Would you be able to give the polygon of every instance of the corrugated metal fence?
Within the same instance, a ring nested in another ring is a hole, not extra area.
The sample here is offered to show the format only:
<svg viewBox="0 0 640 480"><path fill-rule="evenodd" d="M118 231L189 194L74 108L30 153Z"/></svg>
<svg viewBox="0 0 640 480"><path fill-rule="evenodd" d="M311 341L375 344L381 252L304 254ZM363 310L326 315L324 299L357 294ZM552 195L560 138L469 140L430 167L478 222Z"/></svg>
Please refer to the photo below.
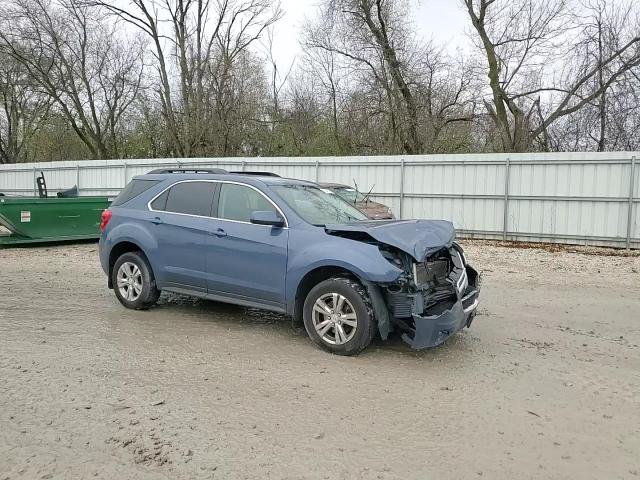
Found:
<svg viewBox="0 0 640 480"><path fill-rule="evenodd" d="M572 243L634 248L640 248L640 169L635 152L605 153L510 154L351 157L152 159L36 163L0 166L0 193L29 195L36 193L35 178L41 170L45 173L50 193L78 185L81 195L115 195L132 177L163 165L220 167L230 170L267 170L285 176L322 182L357 183L361 192L372 190L372 199L390 205L397 216L403 218L441 218L453 220L460 234L481 238Z"/></svg>

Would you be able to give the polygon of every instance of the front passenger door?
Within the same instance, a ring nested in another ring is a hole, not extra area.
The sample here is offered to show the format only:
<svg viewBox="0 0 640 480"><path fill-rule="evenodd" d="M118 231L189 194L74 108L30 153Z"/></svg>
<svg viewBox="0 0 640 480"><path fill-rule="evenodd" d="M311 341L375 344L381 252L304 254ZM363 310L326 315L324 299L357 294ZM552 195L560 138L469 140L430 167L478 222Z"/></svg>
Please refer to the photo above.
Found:
<svg viewBox="0 0 640 480"><path fill-rule="evenodd" d="M280 309L284 308L288 237L288 228L259 225L250 223L251 214L255 211L272 210L282 215L268 198L256 188L243 184L222 182L220 186L219 199L217 203L217 213L218 227L212 239L212 244L207 256L207 282L209 293L220 294L250 303L254 301Z"/></svg>

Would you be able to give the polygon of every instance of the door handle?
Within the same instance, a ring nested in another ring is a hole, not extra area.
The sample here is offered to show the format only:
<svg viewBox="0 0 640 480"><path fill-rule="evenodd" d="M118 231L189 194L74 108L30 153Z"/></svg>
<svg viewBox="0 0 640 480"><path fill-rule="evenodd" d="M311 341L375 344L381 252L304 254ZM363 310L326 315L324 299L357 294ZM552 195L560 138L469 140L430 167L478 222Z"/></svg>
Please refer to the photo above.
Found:
<svg viewBox="0 0 640 480"><path fill-rule="evenodd" d="M226 237L227 235L227 234L222 228L218 228L216 231L212 232L212 234L218 237Z"/></svg>
<svg viewBox="0 0 640 480"><path fill-rule="evenodd" d="M153 224L158 225L163 223L162 219L159 217L154 217L151 221Z"/></svg>

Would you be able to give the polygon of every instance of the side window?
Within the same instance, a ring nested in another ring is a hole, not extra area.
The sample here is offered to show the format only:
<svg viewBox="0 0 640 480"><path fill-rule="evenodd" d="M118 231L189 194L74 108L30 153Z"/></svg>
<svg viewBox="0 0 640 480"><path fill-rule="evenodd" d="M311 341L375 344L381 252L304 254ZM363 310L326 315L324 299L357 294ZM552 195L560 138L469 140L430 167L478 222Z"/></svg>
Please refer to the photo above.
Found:
<svg viewBox="0 0 640 480"><path fill-rule="evenodd" d="M151 205L154 210L161 210L169 212L203 216L210 216L216 183L212 182L183 182L175 185L158 197L154 201Z"/></svg>
<svg viewBox="0 0 640 480"><path fill-rule="evenodd" d="M253 211L272 211L277 212L276 208L260 193L249 187L241 185L226 183L222 183L221 188L218 206L218 217L224 219L249 222Z"/></svg>

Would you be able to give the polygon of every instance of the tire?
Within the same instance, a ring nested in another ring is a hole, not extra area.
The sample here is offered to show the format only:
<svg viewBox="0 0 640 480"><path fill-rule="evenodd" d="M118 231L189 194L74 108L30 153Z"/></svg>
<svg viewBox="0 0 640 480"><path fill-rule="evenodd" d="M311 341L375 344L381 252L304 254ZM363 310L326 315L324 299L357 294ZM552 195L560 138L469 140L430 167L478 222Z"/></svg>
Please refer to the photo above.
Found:
<svg viewBox="0 0 640 480"><path fill-rule="evenodd" d="M142 310L147 309L156 303L160 295L160 291L157 289L155 279L151 268L145 256L140 252L128 252L121 255L115 262L112 272L112 279L115 295L122 305L129 309ZM120 280L127 281L125 285L119 284ZM129 283L129 278L134 279Z"/></svg>
<svg viewBox="0 0 640 480"><path fill-rule="evenodd" d="M372 306L365 288L358 282L350 278L334 277L318 284L310 290L305 300L303 308L303 321L307 332L312 341L325 350L332 353L342 355L356 355L369 345L377 331L377 323L374 317Z"/></svg>

